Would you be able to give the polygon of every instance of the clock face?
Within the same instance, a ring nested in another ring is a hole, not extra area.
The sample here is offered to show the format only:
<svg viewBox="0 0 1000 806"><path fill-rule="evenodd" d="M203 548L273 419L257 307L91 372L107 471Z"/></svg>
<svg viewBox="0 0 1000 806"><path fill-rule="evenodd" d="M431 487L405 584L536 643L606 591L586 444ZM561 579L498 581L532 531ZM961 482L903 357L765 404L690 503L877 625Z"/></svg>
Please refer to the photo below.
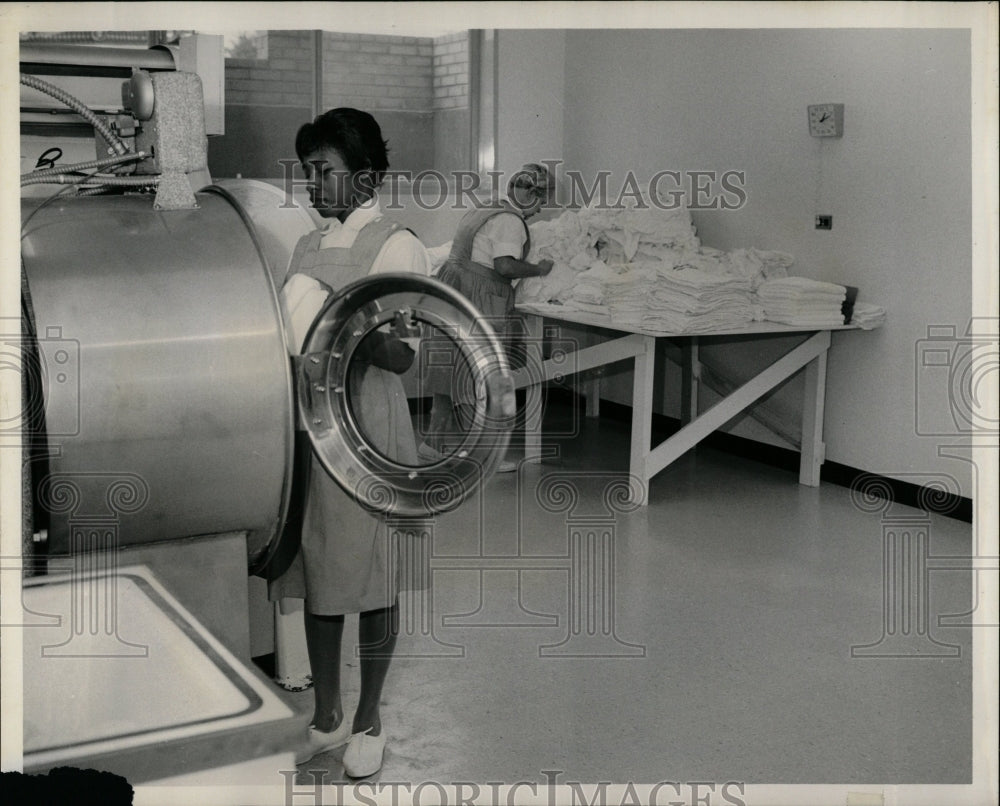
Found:
<svg viewBox="0 0 1000 806"><path fill-rule="evenodd" d="M843 104L819 104L808 106L808 116L810 135L817 137L840 137L843 132Z"/></svg>

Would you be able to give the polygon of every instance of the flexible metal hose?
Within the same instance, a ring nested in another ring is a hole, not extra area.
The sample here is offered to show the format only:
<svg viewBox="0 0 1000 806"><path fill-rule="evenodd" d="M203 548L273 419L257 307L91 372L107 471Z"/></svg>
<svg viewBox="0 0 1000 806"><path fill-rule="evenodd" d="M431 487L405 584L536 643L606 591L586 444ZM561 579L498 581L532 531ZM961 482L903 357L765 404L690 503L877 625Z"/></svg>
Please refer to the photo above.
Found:
<svg viewBox="0 0 1000 806"><path fill-rule="evenodd" d="M110 167L121 163L146 158L146 152L137 152L68 165L38 170L21 175L21 184L31 184L25 180L40 178L96 168Z"/></svg>
<svg viewBox="0 0 1000 806"><path fill-rule="evenodd" d="M118 155L125 155L128 150L126 145L96 114L80 101L60 88L31 75L20 73L20 83L45 93L55 98L82 116L105 138Z"/></svg>
<svg viewBox="0 0 1000 806"><path fill-rule="evenodd" d="M98 185L122 187L147 186L158 184L162 176L156 175L145 177L108 177L96 176L84 184L84 186L93 186Z"/></svg>
<svg viewBox="0 0 1000 806"><path fill-rule="evenodd" d="M110 176L106 177L97 175L85 178L64 174L54 174L49 176L33 177L27 177L21 180L21 186L37 184L76 184L92 186L96 184L116 186L141 186L157 184L161 178L156 175L145 177L132 177Z"/></svg>

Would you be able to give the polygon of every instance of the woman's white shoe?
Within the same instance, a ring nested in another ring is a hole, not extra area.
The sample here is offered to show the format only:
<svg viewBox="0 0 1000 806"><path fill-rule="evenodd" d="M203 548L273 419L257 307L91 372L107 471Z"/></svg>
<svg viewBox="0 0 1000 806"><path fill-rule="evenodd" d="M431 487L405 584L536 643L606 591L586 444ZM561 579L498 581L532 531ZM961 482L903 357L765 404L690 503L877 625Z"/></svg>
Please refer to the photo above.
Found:
<svg viewBox="0 0 1000 806"><path fill-rule="evenodd" d="M363 732L356 733L351 737L343 758L344 772L349 776L355 778L367 777L379 771L382 765L386 739L384 731L376 736L370 735L371 728Z"/></svg>
<svg viewBox="0 0 1000 806"><path fill-rule="evenodd" d="M308 728L306 745L297 752L295 761L296 765L300 765L310 760L317 755L341 746L348 742L351 737L351 723L345 716L333 731L327 732L319 731L311 724Z"/></svg>

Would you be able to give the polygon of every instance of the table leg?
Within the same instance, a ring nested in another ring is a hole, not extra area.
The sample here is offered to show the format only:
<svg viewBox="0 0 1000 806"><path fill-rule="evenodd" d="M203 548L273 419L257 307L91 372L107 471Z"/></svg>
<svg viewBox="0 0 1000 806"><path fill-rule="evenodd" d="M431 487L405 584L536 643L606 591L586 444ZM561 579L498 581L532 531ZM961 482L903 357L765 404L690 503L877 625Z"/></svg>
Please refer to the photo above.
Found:
<svg viewBox="0 0 1000 806"><path fill-rule="evenodd" d="M542 381L525 386L525 460L534 463L540 463L541 459L542 401ZM525 315L526 337L526 359L530 377L540 379L544 378L543 357L543 317L534 315Z"/></svg>
<svg viewBox="0 0 1000 806"><path fill-rule="evenodd" d="M591 373L584 382L584 392L586 400L585 416L589 418L596 418L600 416L600 396L601 380L597 370L592 370Z"/></svg>
<svg viewBox="0 0 1000 806"><path fill-rule="evenodd" d="M651 451L654 371L655 367L655 337L643 336L643 350L636 354L634 361L634 373L632 403L632 419L630 465L629 471L638 487L636 501L642 505L648 503L648 480L647 459Z"/></svg>
<svg viewBox="0 0 1000 806"><path fill-rule="evenodd" d="M805 384L803 408L800 465L800 483L809 486L819 486L821 466L825 459L825 444L823 440L823 430L827 351L825 350L807 364L805 370Z"/></svg>
<svg viewBox="0 0 1000 806"><path fill-rule="evenodd" d="M583 393L585 397L585 417L590 418L598 418L600 414L601 375L603 374L603 367L597 367L583 373L582 380ZM599 339L593 334L586 334L586 341L587 347L597 343Z"/></svg>
<svg viewBox="0 0 1000 806"><path fill-rule="evenodd" d="M698 418L699 404L698 400L701 371L701 366L699 360L699 346L698 337L694 336L683 340L682 347L682 364L681 413L680 418L683 426Z"/></svg>

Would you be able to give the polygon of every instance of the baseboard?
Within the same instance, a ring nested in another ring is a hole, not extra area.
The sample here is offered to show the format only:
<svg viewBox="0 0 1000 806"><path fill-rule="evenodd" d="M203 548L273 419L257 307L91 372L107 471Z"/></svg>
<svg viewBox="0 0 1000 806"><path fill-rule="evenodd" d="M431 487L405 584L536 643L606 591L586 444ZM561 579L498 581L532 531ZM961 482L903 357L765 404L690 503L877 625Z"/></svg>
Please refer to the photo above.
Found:
<svg viewBox="0 0 1000 806"><path fill-rule="evenodd" d="M836 462L826 461L821 467L821 480L850 489L864 478L866 491L888 491L887 499L903 505L923 509L931 502L935 513L968 523L972 523L973 507L972 499L883 476ZM709 434L702 444L735 455L798 474L801 454L796 450L771 445L720 431ZM679 419L655 413L651 422L655 441L661 441L680 430L681 424ZM631 424L632 407L602 399L600 403L601 417ZM571 406L583 407L585 400L567 389L549 388L547 392L549 401Z"/></svg>

